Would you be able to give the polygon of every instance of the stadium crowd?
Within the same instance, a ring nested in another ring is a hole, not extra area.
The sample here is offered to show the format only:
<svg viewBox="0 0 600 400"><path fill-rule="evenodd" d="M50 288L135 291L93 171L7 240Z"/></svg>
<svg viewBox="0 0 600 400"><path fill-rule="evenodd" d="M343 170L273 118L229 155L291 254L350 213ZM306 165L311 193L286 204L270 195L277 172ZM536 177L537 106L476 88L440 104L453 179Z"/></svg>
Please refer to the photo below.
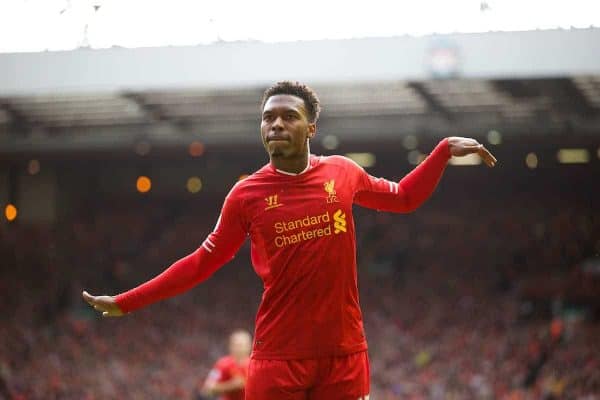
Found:
<svg viewBox="0 0 600 400"><path fill-rule="evenodd" d="M371 399L600 399L600 327L597 304L570 304L567 298L555 295L540 302L529 299L524 288L529 282L564 281L583 260L600 252L600 220L597 209L587 199L553 196L541 199L520 194L518 204L507 205L507 194L485 193L465 196L448 206L454 193L446 190L414 214L398 215L356 209L360 293L371 362ZM236 258L208 281L188 293L119 319L101 319L79 298L82 288L98 294L113 294L143 282L198 246L215 223L219 200L207 200L202 207L182 201L157 202L150 199L113 201L111 205L85 204L66 221L50 226L28 226L17 223L0 228L0 289L4 295L0 307L0 397L11 399L193 399L213 362L226 352L227 334L237 328L253 329L253 320L260 298L261 284L250 266L248 245L244 246Z"/></svg>

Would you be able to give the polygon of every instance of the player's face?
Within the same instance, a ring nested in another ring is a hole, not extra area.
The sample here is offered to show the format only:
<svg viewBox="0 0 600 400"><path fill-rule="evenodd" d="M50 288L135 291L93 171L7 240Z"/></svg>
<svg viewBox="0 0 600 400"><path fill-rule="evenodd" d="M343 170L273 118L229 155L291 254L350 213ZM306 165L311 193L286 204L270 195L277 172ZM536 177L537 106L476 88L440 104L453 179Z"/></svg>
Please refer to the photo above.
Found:
<svg viewBox="0 0 600 400"><path fill-rule="evenodd" d="M265 104L262 115L261 130L262 140L266 150L271 158L295 158L308 152L308 143L307 138L312 138L315 133L315 124L309 122L304 102L301 98L291 95L276 95L270 97Z"/></svg>
<svg viewBox="0 0 600 400"><path fill-rule="evenodd" d="M239 333L233 334L230 338L229 349L232 356L241 358L249 356L250 352L251 352L252 340L250 335L245 333Z"/></svg>

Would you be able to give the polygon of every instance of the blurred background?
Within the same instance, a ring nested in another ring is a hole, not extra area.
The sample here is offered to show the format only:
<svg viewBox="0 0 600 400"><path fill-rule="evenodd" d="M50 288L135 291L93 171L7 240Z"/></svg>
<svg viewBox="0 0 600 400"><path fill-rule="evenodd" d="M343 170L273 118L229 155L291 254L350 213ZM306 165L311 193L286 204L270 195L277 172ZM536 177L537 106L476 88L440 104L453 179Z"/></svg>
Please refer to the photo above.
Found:
<svg viewBox="0 0 600 400"><path fill-rule="evenodd" d="M353 158L371 174L397 180L416 166L441 138L453 135L475 137L500 160L494 169L485 168L477 157L453 159L431 201L410 215L394 215L356 208L360 293L371 357L371 399L600 399L600 28L600 7L592 1L546 2L536 1L372 2L306 1L296 8L269 1L148 2L11 0L0 3L0 393L0 399L193 399L215 360L226 352L227 334L238 327L252 330L262 287L250 264L248 244L210 280L185 294L120 319L101 319L79 296L84 288L95 294L115 294L145 281L199 246L214 226L224 197L233 184L268 162L259 138L261 92L280 79L298 80L316 89L324 108L311 149L314 154L343 154Z"/></svg>

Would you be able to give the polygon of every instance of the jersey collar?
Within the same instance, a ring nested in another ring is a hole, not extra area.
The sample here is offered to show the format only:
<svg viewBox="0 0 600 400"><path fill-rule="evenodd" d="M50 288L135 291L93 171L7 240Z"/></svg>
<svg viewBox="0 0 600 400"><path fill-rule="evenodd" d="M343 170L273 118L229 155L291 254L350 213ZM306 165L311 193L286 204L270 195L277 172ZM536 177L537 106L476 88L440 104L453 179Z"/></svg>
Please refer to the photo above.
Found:
<svg viewBox="0 0 600 400"><path fill-rule="evenodd" d="M280 173L281 174L292 176L297 176L303 174L311 168L310 156L305 169L298 173L293 173L281 170L274 168L276 172Z"/></svg>

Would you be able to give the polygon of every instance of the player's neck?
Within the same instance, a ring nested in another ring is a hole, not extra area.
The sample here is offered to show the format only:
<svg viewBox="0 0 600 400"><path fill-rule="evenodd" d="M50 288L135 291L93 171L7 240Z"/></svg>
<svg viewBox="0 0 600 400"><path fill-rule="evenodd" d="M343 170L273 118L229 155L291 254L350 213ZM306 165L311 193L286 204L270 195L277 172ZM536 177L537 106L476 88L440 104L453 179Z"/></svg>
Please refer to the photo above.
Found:
<svg viewBox="0 0 600 400"><path fill-rule="evenodd" d="M279 157L271 158L271 164L278 170L286 173L295 174L299 174L303 172L308 168L309 162L309 153L307 152L298 157L290 158L281 158Z"/></svg>

